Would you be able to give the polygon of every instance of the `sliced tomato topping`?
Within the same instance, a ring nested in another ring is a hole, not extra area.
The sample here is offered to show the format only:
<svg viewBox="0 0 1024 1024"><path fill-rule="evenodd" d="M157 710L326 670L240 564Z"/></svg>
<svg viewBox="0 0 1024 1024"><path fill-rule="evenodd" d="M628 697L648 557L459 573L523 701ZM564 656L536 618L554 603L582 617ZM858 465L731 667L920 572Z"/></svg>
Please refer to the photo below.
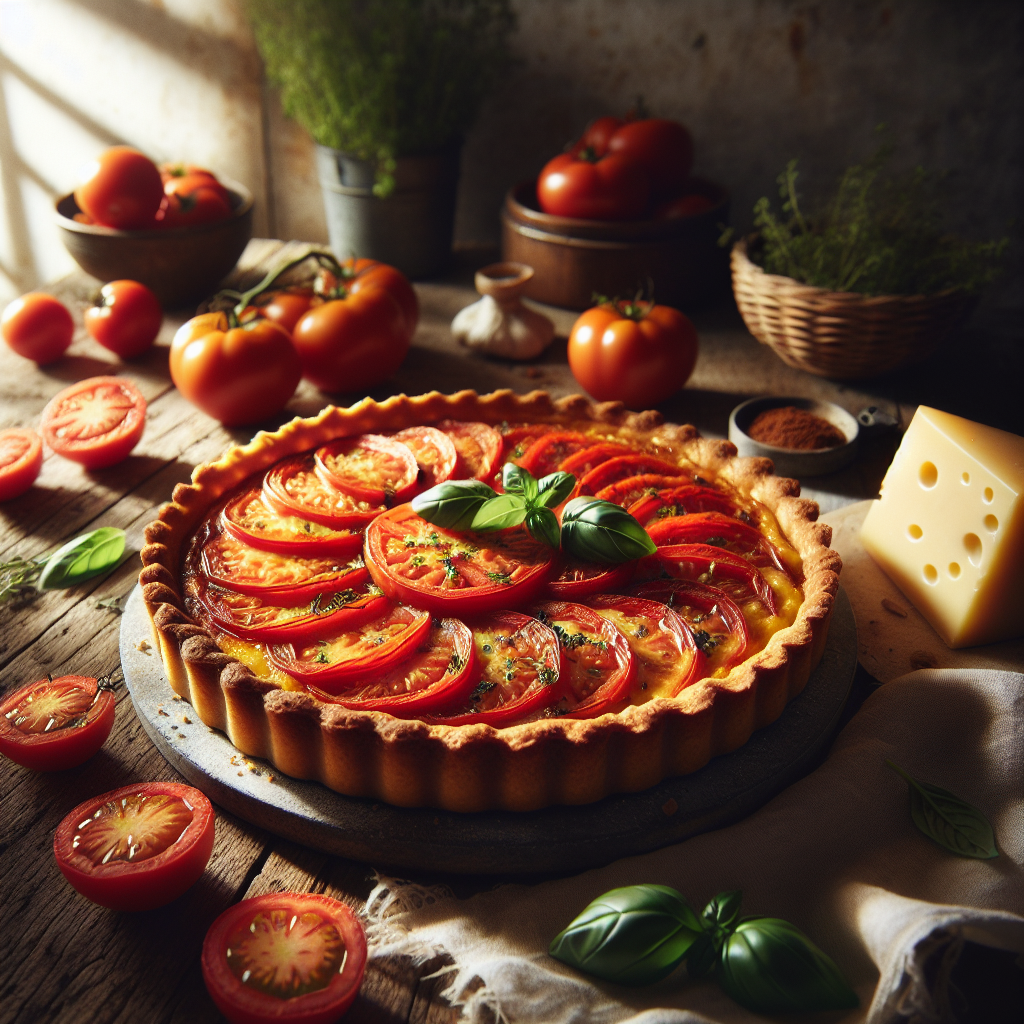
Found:
<svg viewBox="0 0 1024 1024"><path fill-rule="evenodd" d="M661 488L671 487L678 482L679 477L645 473L639 475L627 477L597 491L595 496L600 499L612 502L628 509L644 496Z"/></svg>
<svg viewBox="0 0 1024 1024"><path fill-rule="evenodd" d="M749 645L749 634L743 613L731 598L718 588L680 579L652 581L636 588L636 596L652 599L666 604L683 618L693 633L697 646L707 657L706 675L723 675L744 658Z"/></svg>
<svg viewBox="0 0 1024 1024"><path fill-rule="evenodd" d="M354 709L383 711L398 717L418 717L439 712L444 708L464 700L477 678L477 669L472 630L459 620L445 619L431 626L424 642L411 657L364 686L345 690L335 695L309 685L309 691L322 700Z"/></svg>
<svg viewBox="0 0 1024 1024"><path fill-rule="evenodd" d="M416 458L409 446L393 438L375 434L364 434L359 436L339 439L317 450L315 457L317 469L326 483L370 506L393 505L408 501L416 491L419 468Z"/></svg>
<svg viewBox="0 0 1024 1024"><path fill-rule="evenodd" d="M93 798L76 807L59 825L54 836L54 851L60 871L81 894L101 905L116 910L146 910L165 905L188 889L202 874L212 852L214 836L214 814L209 800L198 790L175 782L137 783Z"/></svg>
<svg viewBox="0 0 1024 1024"><path fill-rule="evenodd" d="M22 687L5 697L0 705L0 753L19 764L36 771L62 770L77 767L98 751L110 733L115 719L115 696L109 682L81 676L63 676L55 679L48 677Z"/></svg>
<svg viewBox="0 0 1024 1024"><path fill-rule="evenodd" d="M605 713L621 710L633 689L636 676L636 662L626 638L614 623L581 604L559 601L543 603L534 610L539 618L553 629L559 641L561 660L562 693L559 701L546 712L555 716L592 718Z"/></svg>
<svg viewBox="0 0 1024 1024"><path fill-rule="evenodd" d="M414 454L419 470L417 490L426 490L452 477L458 466L458 453L450 436L434 427L424 426L414 426L401 431L393 435L395 440L407 445Z"/></svg>
<svg viewBox="0 0 1024 1024"><path fill-rule="evenodd" d="M724 591L739 603L752 599L759 600L770 615L778 615L778 609L773 589L756 567L739 556L721 548L698 544L661 546L654 556L662 570L672 576L716 587Z"/></svg>
<svg viewBox="0 0 1024 1024"><path fill-rule="evenodd" d="M437 428L450 437L459 455L460 471L457 475L486 481L492 478L500 467L499 462L504 445L502 435L494 428L483 423L446 420L437 424Z"/></svg>
<svg viewBox="0 0 1024 1024"><path fill-rule="evenodd" d="M656 521L647 527L647 532L658 547L681 544L702 544L720 548L744 556L754 564L772 565L789 575L787 569L776 547L756 528L717 512L705 512L689 515L673 516Z"/></svg>
<svg viewBox="0 0 1024 1024"><path fill-rule="evenodd" d="M272 468L265 476L263 485L264 497L270 507L284 516L294 516L335 529L360 529L387 508L383 503L372 503L357 498L348 492L339 490L323 480L317 472L314 457L308 454L283 461Z"/></svg>
<svg viewBox="0 0 1024 1024"><path fill-rule="evenodd" d="M614 458L625 456L631 454L631 449L624 445L607 442L601 442L580 451L566 458L560 467L562 471L573 474L579 481L595 468L604 462Z"/></svg>
<svg viewBox="0 0 1024 1024"><path fill-rule="evenodd" d="M501 457L501 465L509 461L519 464L527 451L535 441L551 432L551 426L539 424L530 424L512 427L502 434L503 446Z"/></svg>
<svg viewBox="0 0 1024 1024"><path fill-rule="evenodd" d="M638 704L657 697L672 697L704 674L706 658L697 646L692 632L684 620L665 604L647 599L604 594L591 597L588 603L601 615L614 623L627 639L636 660L637 670L631 696L633 704Z"/></svg>
<svg viewBox="0 0 1024 1024"><path fill-rule="evenodd" d="M636 562L627 562L612 566L583 562L563 557L558 564L557 574L547 582L547 592L553 597L561 600L575 601L592 594L615 590L625 586L631 581L636 567Z"/></svg>
<svg viewBox="0 0 1024 1024"><path fill-rule="evenodd" d="M362 550L363 533L344 529L332 529L319 523L292 515L283 515L265 502L262 488L254 487L246 490L227 503L221 515L221 528L241 542L266 551L303 557L350 557Z"/></svg>
<svg viewBox="0 0 1024 1024"><path fill-rule="evenodd" d="M688 471L676 465L654 456L642 454L618 455L602 461L581 477L577 474L579 480L578 489L581 495L596 495L599 491L627 478L650 474L662 477L678 478L690 476Z"/></svg>
<svg viewBox="0 0 1024 1024"><path fill-rule="evenodd" d="M738 510L737 505L726 495L710 488L694 484L681 487L672 487L643 495L627 510L645 527L655 521L670 517L703 512L716 511L728 516L735 516Z"/></svg>
<svg viewBox="0 0 1024 1024"><path fill-rule="evenodd" d="M422 607L441 615L473 616L528 601L540 591L553 570L556 553L544 543L534 540L523 527L485 534L450 532L424 521L407 505L390 510L376 519L366 531L366 561L373 579L390 598Z"/></svg>
<svg viewBox="0 0 1024 1024"><path fill-rule="evenodd" d="M409 658L425 640L430 628L431 621L429 612L401 605L392 605L388 611L368 621L313 642L272 646L269 650L271 660L277 667L306 684L312 684L330 693L370 681L385 670Z"/></svg>
<svg viewBox="0 0 1024 1024"><path fill-rule="evenodd" d="M559 469L564 461L573 454L593 446L595 439L582 433L565 431L547 433L535 441L523 455L520 465L531 473L534 477L539 479Z"/></svg>
<svg viewBox="0 0 1024 1024"><path fill-rule="evenodd" d="M482 723L498 728L539 715L561 697L560 674L561 665L558 641L553 630L535 618L512 611L499 611L476 623L473 631L476 665L472 688L461 703L449 708L445 716L433 720L440 724L463 725Z"/></svg>

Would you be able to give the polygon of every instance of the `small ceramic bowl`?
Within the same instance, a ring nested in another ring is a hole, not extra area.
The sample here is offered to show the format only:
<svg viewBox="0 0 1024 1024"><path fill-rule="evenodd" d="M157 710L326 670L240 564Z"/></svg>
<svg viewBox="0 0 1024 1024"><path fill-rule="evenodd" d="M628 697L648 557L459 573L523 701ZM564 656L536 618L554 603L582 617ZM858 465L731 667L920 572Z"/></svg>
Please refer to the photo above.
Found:
<svg viewBox="0 0 1024 1024"><path fill-rule="evenodd" d="M729 440L735 444L740 456L760 456L772 459L777 474L799 478L822 475L834 472L848 465L856 457L860 430L857 418L833 403L800 398L771 396L751 399L737 406L729 416ZM840 430L846 438L846 443L831 448L812 450L798 450L779 447L763 443L752 438L746 432L757 416L767 409L790 406L808 411L826 420Z"/></svg>
<svg viewBox="0 0 1024 1024"><path fill-rule="evenodd" d="M209 295L236 264L252 234L253 197L244 186L226 179L220 179L231 195L232 213L229 218L214 223L163 230L122 230L74 221L74 215L80 212L72 193L57 200L55 217L62 242L83 270L104 282L127 278L143 283L153 291L166 309L194 302Z"/></svg>

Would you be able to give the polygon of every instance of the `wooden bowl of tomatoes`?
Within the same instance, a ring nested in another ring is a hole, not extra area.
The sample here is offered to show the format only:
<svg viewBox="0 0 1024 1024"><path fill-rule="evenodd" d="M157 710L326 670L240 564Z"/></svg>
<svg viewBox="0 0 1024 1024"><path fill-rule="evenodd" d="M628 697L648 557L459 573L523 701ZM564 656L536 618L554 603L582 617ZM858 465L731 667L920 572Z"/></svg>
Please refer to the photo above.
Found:
<svg viewBox="0 0 1024 1024"><path fill-rule="evenodd" d="M156 294L164 308L180 307L208 296L234 267L252 235L253 196L243 185L221 177L220 182L227 189L231 211L229 216L217 221L138 230L123 230L75 219L82 214L73 193L61 197L56 204L56 219L62 242L82 269L103 282L121 279L132 279L146 285Z"/></svg>

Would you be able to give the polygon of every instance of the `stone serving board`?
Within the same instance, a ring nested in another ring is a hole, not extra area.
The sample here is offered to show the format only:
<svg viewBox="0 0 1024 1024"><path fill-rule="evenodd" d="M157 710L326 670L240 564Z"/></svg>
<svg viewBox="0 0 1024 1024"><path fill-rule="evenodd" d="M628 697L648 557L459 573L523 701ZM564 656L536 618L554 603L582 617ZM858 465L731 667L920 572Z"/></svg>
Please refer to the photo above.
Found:
<svg viewBox="0 0 1024 1024"><path fill-rule="evenodd" d="M190 705L173 694L157 652L139 588L126 603L120 635L120 652L124 673L135 709L148 735L173 767L226 811L283 837L332 854L372 863L379 867L472 874L524 874L574 872L672 844L743 818L811 769L833 736L852 684L857 664L857 632L852 609L844 590L839 592L824 655L804 691L789 704L778 721L759 731L740 750L716 758L696 773L664 781L643 792L613 796L589 805L552 807L533 812L494 812L463 814L427 808L402 808L336 793L317 783L288 778L268 763L240 754L223 734L204 725Z"/></svg>

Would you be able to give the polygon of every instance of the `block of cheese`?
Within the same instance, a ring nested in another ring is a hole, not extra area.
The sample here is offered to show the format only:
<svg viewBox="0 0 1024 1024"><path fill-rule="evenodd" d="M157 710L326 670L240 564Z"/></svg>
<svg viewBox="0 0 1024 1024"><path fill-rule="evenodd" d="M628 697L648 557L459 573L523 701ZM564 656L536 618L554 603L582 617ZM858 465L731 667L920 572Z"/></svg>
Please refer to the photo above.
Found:
<svg viewBox="0 0 1024 1024"><path fill-rule="evenodd" d="M1024 636L1024 438L921 405L916 412L882 484L880 500L873 503L864 522L861 537L866 550L952 649Z"/></svg>

